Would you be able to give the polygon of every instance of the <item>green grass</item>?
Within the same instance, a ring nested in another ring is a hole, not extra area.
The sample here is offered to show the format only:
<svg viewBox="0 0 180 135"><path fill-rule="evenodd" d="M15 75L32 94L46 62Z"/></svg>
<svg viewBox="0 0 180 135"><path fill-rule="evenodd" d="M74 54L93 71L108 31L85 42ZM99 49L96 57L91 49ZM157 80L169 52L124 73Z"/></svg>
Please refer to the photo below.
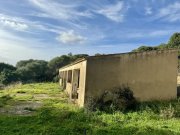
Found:
<svg viewBox="0 0 180 135"><path fill-rule="evenodd" d="M36 101L44 103L42 107L38 109L34 109L26 107L25 109L36 112L29 116L23 116L8 114L0 114L0 134L5 135L82 135L86 132L87 135L141 135L180 135L180 102L177 100L172 101L156 102L150 102L142 103L136 111L127 112L125 113L119 112L115 112L112 114L105 113L100 111L85 113L83 108L80 108L73 104L68 103L67 95L59 88L58 84L52 83L41 83L39 84L31 84L21 85L15 86L5 90L0 91L0 108L11 106L13 106L22 102ZM45 94L50 97L44 98L35 98L37 94ZM173 115L169 117L166 117L166 113L173 113ZM24 93L24 97L20 95Z"/></svg>

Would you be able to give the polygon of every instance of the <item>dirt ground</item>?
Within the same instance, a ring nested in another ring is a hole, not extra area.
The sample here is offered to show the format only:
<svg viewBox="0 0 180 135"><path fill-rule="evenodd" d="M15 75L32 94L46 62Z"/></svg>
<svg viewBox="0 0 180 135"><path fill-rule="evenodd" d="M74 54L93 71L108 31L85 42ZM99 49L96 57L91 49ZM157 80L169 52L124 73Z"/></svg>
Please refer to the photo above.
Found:
<svg viewBox="0 0 180 135"><path fill-rule="evenodd" d="M51 96L47 94L32 94L32 99L28 100L23 99L23 97L25 97L29 96L29 94L23 93L18 93L14 95L18 100L9 101L8 105L3 106L5 107L0 107L0 114L18 115L24 115L26 116L33 115L37 109L41 108L43 105L43 101L45 100L58 98L60 96L59 94L55 94L52 96ZM13 96L13 95L14 94L10 95Z"/></svg>
<svg viewBox="0 0 180 135"><path fill-rule="evenodd" d="M37 101L33 102L31 101L27 101L29 102L21 102L16 104L12 106L8 106L1 108L0 109L0 113L2 114L6 114L21 115L32 115L36 109L40 108L43 104L42 103Z"/></svg>

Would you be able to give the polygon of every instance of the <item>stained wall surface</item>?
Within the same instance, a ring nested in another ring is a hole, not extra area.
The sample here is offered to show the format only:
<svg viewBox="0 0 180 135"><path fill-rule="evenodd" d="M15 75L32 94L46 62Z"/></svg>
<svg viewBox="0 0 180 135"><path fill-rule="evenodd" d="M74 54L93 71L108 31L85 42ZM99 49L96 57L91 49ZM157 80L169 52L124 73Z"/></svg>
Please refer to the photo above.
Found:
<svg viewBox="0 0 180 135"><path fill-rule="evenodd" d="M133 91L134 95L137 99L141 101L156 100L165 100L169 99L176 98L177 94L177 69L178 63L177 56L177 50L167 50L165 51L154 51L139 53L133 53L117 55L111 55L95 57L90 57L87 61L86 85L85 92L86 99L91 96L96 97L100 96L105 90L113 89L111 88L115 87L119 87L123 85L128 86Z"/></svg>

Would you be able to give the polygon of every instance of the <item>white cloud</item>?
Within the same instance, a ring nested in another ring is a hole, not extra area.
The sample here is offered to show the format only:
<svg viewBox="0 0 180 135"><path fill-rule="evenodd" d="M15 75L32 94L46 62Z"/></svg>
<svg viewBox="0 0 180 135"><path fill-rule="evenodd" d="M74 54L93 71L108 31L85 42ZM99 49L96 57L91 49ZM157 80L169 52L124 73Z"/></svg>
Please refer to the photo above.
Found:
<svg viewBox="0 0 180 135"><path fill-rule="evenodd" d="M29 2L41 11L42 11L42 13L38 13L38 16L41 17L45 17L54 18L60 20L67 20L78 19L80 17L92 17L92 14L88 11L81 12L77 10L77 6L72 3L73 4L68 4L70 5L60 3L60 0L59 2L55 1L45 0L29 0ZM51 4L48 4L49 3Z"/></svg>
<svg viewBox="0 0 180 135"><path fill-rule="evenodd" d="M81 43L85 41L86 39L86 38L81 36L81 35L76 34L73 30L69 30L71 31L63 32L57 37L57 40L65 44L70 44Z"/></svg>
<svg viewBox="0 0 180 135"><path fill-rule="evenodd" d="M166 7L160 9L159 12L155 18L157 19L161 18L167 21L171 22L180 21L180 2L176 2L172 4L171 4Z"/></svg>
<svg viewBox="0 0 180 135"><path fill-rule="evenodd" d="M146 15L150 15L154 12L152 12L152 8L150 7L146 7L145 9L145 13Z"/></svg>
<svg viewBox="0 0 180 135"><path fill-rule="evenodd" d="M28 29L28 25L26 24L21 20L17 18L8 16L1 14L0 15L0 23L4 26L12 28L16 30L21 31Z"/></svg>
<svg viewBox="0 0 180 135"><path fill-rule="evenodd" d="M123 9L124 9L124 5L123 1L119 1L119 2L113 5L106 6L103 8L97 11L96 12L104 16L113 21L118 22L122 22L124 18Z"/></svg>
<svg viewBox="0 0 180 135"><path fill-rule="evenodd" d="M43 31L57 33L67 30L66 29L65 27L58 26L51 24L43 22L33 21L23 18L19 17L15 17L3 14L0 14L0 25L1 23L0 28L6 29L7 28L15 29L14 30L26 32L33 33L35 34L36 32Z"/></svg>

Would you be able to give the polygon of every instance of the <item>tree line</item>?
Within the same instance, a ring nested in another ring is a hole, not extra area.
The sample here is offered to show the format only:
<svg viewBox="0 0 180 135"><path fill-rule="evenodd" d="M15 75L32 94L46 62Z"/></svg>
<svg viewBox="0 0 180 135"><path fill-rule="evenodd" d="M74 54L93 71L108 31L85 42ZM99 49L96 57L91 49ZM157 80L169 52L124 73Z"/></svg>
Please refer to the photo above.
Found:
<svg viewBox="0 0 180 135"><path fill-rule="evenodd" d="M22 60L18 62L17 62L16 66L4 63L0 63L0 84L6 85L11 83L20 81L20 82L24 83L37 82L58 81L59 77L58 76L59 67L60 68L78 59L88 57L88 55L86 54L82 54L74 55L71 53L67 54L69 55L65 55L59 56L54 58L49 61L39 60L32 60L34 59L26 60ZM180 33L174 33L170 38L168 42L169 43L165 43L155 46L142 46L132 51L135 52L139 52L156 50L169 49L180 49ZM180 57L180 50L179 52L179 59ZM96 54L97 56L102 54Z"/></svg>
<svg viewBox="0 0 180 135"><path fill-rule="evenodd" d="M83 58L88 56L87 54L83 54L73 55L70 53L68 55L64 55L56 57L49 61L41 60L32 60L34 59L26 60L22 60L18 62L17 62L16 66L4 63L0 63L0 84L3 85L7 85L14 82L18 82L19 81L23 83L40 82L47 82L58 81L58 72L59 68L60 68L78 59Z"/></svg>
<svg viewBox="0 0 180 135"><path fill-rule="evenodd" d="M145 45L141 46L138 48L134 50L131 51L135 52L139 52L148 51L156 50L171 49L180 49L180 33L174 33L170 38L168 42L169 43L161 43L160 45L154 46L147 46ZM180 57L180 50L178 54L179 56L177 57Z"/></svg>

